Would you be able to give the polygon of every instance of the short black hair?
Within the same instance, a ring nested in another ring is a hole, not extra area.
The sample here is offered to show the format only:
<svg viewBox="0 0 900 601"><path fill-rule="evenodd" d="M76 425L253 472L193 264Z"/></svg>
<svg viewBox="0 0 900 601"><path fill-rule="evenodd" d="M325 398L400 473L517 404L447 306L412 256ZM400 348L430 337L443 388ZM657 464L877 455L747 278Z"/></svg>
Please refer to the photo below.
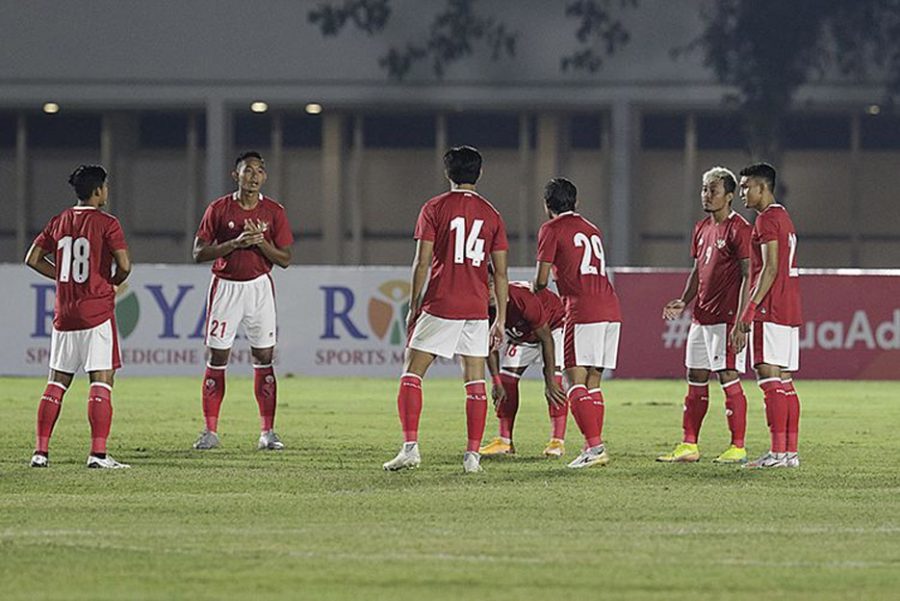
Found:
<svg viewBox="0 0 900 601"><path fill-rule="evenodd" d="M478 150L471 146L458 146L450 149L444 154L443 161L447 176L454 184L475 184L480 177L482 166L482 157Z"/></svg>
<svg viewBox="0 0 900 601"><path fill-rule="evenodd" d="M770 164L763 162L748 165L740 171L740 176L752 177L764 180L767 184L770 191L774 194L776 182L776 170Z"/></svg>
<svg viewBox="0 0 900 601"><path fill-rule="evenodd" d="M246 151L238 155L235 161L235 168L237 168L240 164L246 160L252 158L258 159L259 161L264 162L264 160L262 156L259 152L254 150Z"/></svg>
<svg viewBox="0 0 900 601"><path fill-rule="evenodd" d="M550 180L546 185L544 191L544 200L548 209L557 215L575 209L577 200L577 187L569 180L562 177L558 177Z"/></svg>
<svg viewBox="0 0 900 601"><path fill-rule="evenodd" d="M86 200L92 196L95 190L102 187L106 181L108 174L106 170L100 165L83 165L77 167L70 175L67 182L73 187L77 197L81 200Z"/></svg>

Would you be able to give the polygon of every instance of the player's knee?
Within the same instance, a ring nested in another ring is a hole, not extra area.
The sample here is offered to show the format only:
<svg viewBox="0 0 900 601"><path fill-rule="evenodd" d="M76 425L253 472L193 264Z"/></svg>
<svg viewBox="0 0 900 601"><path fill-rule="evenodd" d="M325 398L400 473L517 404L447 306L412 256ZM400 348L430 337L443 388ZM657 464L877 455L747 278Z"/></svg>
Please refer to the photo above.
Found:
<svg viewBox="0 0 900 601"><path fill-rule="evenodd" d="M719 381L722 386L724 386L739 379L739 373L735 370L722 370L718 372Z"/></svg>
<svg viewBox="0 0 900 601"><path fill-rule="evenodd" d="M697 383L700 384L708 382L710 373L709 370L697 369L689 368L687 374L687 378L689 382Z"/></svg>
<svg viewBox="0 0 900 601"><path fill-rule="evenodd" d="M217 367L226 366L228 363L230 355L230 349L217 349L209 348L209 364Z"/></svg>
<svg viewBox="0 0 900 601"><path fill-rule="evenodd" d="M274 347L261 349L259 348L251 348L251 354L255 363L259 365L268 365L272 363L274 352Z"/></svg>

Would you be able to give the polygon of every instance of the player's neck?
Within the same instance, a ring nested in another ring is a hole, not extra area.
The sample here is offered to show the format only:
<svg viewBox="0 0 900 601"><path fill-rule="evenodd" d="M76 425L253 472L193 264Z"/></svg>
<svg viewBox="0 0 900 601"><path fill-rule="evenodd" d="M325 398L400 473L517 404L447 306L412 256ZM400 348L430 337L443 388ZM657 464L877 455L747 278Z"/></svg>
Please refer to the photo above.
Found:
<svg viewBox="0 0 900 601"><path fill-rule="evenodd" d="M760 213L764 211L769 207L774 204L776 204L774 197L764 197L757 208L757 212Z"/></svg>
<svg viewBox="0 0 900 601"><path fill-rule="evenodd" d="M243 208L248 209L255 207L259 203L260 195L258 192L247 191L243 190L238 190L236 197L237 201Z"/></svg>
<svg viewBox="0 0 900 601"><path fill-rule="evenodd" d="M81 207L95 209L99 210L102 205L99 201L93 201L90 199L85 200L79 200L76 204L77 207Z"/></svg>
<svg viewBox="0 0 900 601"><path fill-rule="evenodd" d="M716 224L720 224L724 222L730 215L732 210L730 206L729 206L711 213L712 218Z"/></svg>
<svg viewBox="0 0 900 601"><path fill-rule="evenodd" d="M476 191L476 184L457 184L453 183L451 186L451 191L472 191L472 192Z"/></svg>

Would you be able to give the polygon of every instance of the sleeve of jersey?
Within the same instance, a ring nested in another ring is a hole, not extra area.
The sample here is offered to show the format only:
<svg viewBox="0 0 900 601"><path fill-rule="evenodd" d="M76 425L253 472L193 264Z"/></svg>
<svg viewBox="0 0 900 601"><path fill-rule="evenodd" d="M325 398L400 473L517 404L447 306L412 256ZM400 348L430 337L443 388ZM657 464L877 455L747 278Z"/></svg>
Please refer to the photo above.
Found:
<svg viewBox="0 0 900 601"><path fill-rule="evenodd" d="M751 226L742 224L741 226L734 229L734 243L736 250L736 256L740 259L747 259L750 257L752 230Z"/></svg>
<svg viewBox="0 0 900 601"><path fill-rule="evenodd" d="M492 251L506 251L509 247L505 224L501 216L498 213L497 217L498 225L494 239Z"/></svg>
<svg viewBox="0 0 900 601"><path fill-rule="evenodd" d="M57 219L54 217L45 227L41 232L34 240L33 244L38 247L48 252L55 252L56 248L56 241L53 232Z"/></svg>
<svg viewBox="0 0 900 601"><path fill-rule="evenodd" d="M695 259L698 258L698 236L700 228L699 223L694 226L692 234L690 252L690 256Z"/></svg>
<svg viewBox="0 0 900 601"><path fill-rule="evenodd" d="M291 246L294 242L294 238L284 210L283 208L275 214L274 225L273 240L276 246L280 248L285 248Z"/></svg>
<svg viewBox="0 0 900 601"><path fill-rule="evenodd" d="M212 243L216 241L216 234L214 205L207 206L195 237L207 243Z"/></svg>
<svg viewBox="0 0 900 601"><path fill-rule="evenodd" d="M555 259L557 248L557 242L553 231L545 225L541 226L538 236L538 247L537 260L541 262L553 263Z"/></svg>
<svg viewBox="0 0 900 601"><path fill-rule="evenodd" d="M760 239L762 243L766 243L778 240L778 225L776 220L766 215L761 214L757 219L755 225Z"/></svg>
<svg viewBox="0 0 900 601"><path fill-rule="evenodd" d="M421 210L417 220L414 236L415 240L429 241L433 242L435 239L435 229L433 221L433 215L430 205L426 204Z"/></svg>
<svg viewBox="0 0 900 601"><path fill-rule="evenodd" d="M115 251L127 249L127 245L123 231L119 222L117 219L111 219L106 232L106 240L109 247L112 251Z"/></svg>

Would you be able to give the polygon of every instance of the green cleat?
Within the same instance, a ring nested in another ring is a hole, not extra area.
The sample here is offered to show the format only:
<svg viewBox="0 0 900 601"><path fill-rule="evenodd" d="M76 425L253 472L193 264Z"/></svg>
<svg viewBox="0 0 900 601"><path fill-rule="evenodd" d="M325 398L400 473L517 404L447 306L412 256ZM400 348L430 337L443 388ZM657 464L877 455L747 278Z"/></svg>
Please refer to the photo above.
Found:
<svg viewBox="0 0 900 601"><path fill-rule="evenodd" d="M690 463L699 461L700 457L699 449L697 444L687 443L682 442L678 444L672 452L661 456L657 457L656 461L661 462L672 463L681 462Z"/></svg>
<svg viewBox="0 0 900 601"><path fill-rule="evenodd" d="M729 448L714 459L714 463L729 464L743 464L748 461L746 449L732 445Z"/></svg>

